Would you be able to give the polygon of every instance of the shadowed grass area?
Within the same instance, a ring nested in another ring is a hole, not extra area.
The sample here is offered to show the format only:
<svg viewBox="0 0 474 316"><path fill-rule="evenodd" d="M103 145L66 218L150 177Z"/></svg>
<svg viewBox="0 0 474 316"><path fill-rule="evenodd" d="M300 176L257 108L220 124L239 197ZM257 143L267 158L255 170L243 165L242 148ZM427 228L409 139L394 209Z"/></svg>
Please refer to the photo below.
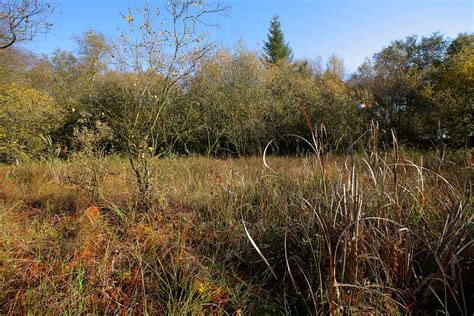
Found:
<svg viewBox="0 0 474 316"><path fill-rule="evenodd" d="M134 180L126 161L112 156L106 159L40 162L0 167L0 313L58 314L62 313L215 314L297 314L380 313L391 314L440 310L454 314L472 314L473 282L472 169L467 159L453 155L440 158L433 153L398 152L394 153L349 156L269 157L266 162L275 172L265 167L260 158L220 159L197 157L156 159L153 163L153 179L152 208L146 212L140 210Z"/></svg>

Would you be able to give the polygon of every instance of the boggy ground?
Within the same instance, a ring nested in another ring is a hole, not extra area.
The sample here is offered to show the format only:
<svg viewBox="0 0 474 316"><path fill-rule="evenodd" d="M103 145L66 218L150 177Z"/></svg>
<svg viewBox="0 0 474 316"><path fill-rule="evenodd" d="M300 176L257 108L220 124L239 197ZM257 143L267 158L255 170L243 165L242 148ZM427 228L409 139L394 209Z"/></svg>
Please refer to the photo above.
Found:
<svg viewBox="0 0 474 316"><path fill-rule="evenodd" d="M134 178L125 159L114 157L102 159L77 159L69 162L49 161L0 166L0 313L24 314L94 313L147 314L265 314L412 313L438 310L455 314L472 314L473 282L472 169L467 158L459 155L424 154L413 152L390 152L346 156L268 157L267 162L271 169L265 167L261 158L221 159L198 157L156 159L153 165L154 184L151 206L147 211L140 209Z"/></svg>

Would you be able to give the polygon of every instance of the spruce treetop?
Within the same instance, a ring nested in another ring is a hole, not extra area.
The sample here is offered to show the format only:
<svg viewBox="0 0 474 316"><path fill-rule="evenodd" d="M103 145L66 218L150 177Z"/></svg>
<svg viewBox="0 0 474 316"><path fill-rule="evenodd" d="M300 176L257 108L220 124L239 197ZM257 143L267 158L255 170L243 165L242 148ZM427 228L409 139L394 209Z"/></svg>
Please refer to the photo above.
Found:
<svg viewBox="0 0 474 316"><path fill-rule="evenodd" d="M288 42L285 42L284 35L281 29L281 25L279 17L275 15L272 20L270 25L268 34L267 39L264 43L265 58L271 63L276 64L282 61L290 61L292 58L292 50L290 47Z"/></svg>

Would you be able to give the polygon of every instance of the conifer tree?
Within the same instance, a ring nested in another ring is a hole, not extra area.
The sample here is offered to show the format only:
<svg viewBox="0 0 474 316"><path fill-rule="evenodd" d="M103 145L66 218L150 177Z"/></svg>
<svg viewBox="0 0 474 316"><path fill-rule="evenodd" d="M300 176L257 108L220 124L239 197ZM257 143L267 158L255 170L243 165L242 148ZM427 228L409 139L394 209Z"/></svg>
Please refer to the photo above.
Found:
<svg viewBox="0 0 474 316"><path fill-rule="evenodd" d="M292 50L287 42L285 43L284 35L281 29L281 25L279 17L275 15L272 20L270 26L268 35L267 40L264 44L265 58L270 62L274 64L283 61L291 61L292 57Z"/></svg>

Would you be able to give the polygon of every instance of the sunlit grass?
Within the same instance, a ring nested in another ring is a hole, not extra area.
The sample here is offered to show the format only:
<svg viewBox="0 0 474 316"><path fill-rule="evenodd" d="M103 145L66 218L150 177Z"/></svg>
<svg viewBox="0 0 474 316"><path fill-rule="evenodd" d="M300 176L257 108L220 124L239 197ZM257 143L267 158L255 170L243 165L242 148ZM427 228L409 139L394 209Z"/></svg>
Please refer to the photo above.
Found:
<svg viewBox="0 0 474 316"><path fill-rule="evenodd" d="M472 290L472 226L471 167L466 159L448 156L441 161L436 154L422 154L414 152L383 153L381 155L325 156L323 174L318 156L296 157L267 157L267 163L274 172L265 167L260 157L236 159L217 159L198 157L156 159L153 164L153 207L146 212L140 211L134 182L126 161L116 157L93 161L84 160L39 162L0 167L0 313L68 313L243 314L254 312L303 314L348 313L384 313L391 314L431 310L460 314L469 312ZM91 163L97 166L91 175Z"/></svg>

